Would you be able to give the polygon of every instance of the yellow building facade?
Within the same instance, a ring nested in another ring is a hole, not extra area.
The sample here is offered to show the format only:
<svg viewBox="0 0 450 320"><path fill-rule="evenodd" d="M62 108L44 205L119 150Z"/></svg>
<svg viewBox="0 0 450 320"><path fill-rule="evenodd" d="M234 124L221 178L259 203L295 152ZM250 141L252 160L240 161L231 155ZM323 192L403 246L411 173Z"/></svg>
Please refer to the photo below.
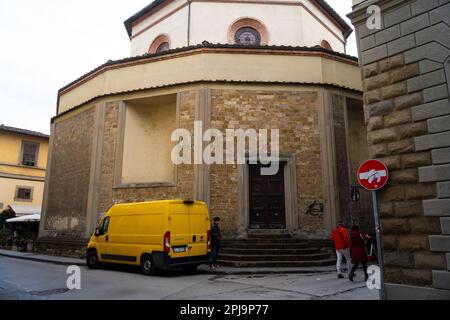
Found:
<svg viewBox="0 0 450 320"><path fill-rule="evenodd" d="M49 136L42 133L0 125L0 211L5 209L9 206L19 206L23 208L32 207L39 207L42 205L48 149Z"/></svg>

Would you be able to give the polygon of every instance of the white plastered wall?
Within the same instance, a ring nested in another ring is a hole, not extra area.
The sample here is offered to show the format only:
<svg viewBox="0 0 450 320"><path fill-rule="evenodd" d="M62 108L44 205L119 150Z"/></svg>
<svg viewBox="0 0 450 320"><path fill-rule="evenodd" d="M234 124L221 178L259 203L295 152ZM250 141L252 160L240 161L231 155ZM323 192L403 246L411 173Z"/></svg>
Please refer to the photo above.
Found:
<svg viewBox="0 0 450 320"><path fill-rule="evenodd" d="M241 18L253 18L258 20L266 26L269 34L269 45L304 46L316 46L323 40L327 40L335 51L341 52L345 51L342 32L333 22L308 0L300 1L291 1L292 5L285 5L286 1L277 0L283 3L279 5L267 4L208 2L192 2L191 7L190 45L200 44L204 41L223 44L228 43L228 30L232 23ZM158 35L166 34L171 38L171 49L188 46L188 25L189 7L185 6L176 12L176 9L184 5L186 1L179 0L172 3L136 25L133 29L133 35L137 35L132 39L131 46L131 56L141 55L147 52L150 45ZM137 34L153 24L152 27L138 35ZM162 18L173 12L175 12L163 20L158 22ZM328 26L329 30L316 19Z"/></svg>

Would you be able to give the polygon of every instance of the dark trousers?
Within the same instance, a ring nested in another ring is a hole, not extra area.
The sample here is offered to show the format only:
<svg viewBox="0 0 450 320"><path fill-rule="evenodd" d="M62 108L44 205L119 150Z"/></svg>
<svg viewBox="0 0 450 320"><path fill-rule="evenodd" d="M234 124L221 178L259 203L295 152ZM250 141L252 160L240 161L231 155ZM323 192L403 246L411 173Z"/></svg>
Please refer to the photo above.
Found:
<svg viewBox="0 0 450 320"><path fill-rule="evenodd" d="M358 268L360 264L359 262L354 264L352 270L351 269L351 274L354 274ZM363 267L365 277L367 278L368 277L367 268L367 263L361 263Z"/></svg>
<svg viewBox="0 0 450 320"><path fill-rule="evenodd" d="M211 264L213 265L217 264L217 262L219 251L219 244L217 243L212 243L211 248Z"/></svg>

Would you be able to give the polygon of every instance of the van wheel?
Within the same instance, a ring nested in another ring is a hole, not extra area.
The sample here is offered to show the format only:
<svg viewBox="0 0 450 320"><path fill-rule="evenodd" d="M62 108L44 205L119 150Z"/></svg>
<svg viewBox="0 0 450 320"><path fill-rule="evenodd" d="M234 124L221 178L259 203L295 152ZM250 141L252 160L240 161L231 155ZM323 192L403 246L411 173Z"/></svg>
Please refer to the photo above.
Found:
<svg viewBox="0 0 450 320"><path fill-rule="evenodd" d="M141 259L141 270L144 275L148 276L152 276L156 274L156 268L152 258L150 255L144 255Z"/></svg>
<svg viewBox="0 0 450 320"><path fill-rule="evenodd" d="M90 269L98 269L99 267L99 263L97 253L95 250L92 250L87 253L86 261L87 265Z"/></svg>

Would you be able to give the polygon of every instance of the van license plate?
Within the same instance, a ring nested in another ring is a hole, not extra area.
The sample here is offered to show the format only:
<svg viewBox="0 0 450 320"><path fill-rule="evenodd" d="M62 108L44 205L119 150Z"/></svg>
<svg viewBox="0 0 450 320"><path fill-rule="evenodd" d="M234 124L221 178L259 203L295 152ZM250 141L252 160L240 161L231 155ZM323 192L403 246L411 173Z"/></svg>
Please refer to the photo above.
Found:
<svg viewBox="0 0 450 320"><path fill-rule="evenodd" d="M174 254L175 253L182 253L186 252L186 247L173 247Z"/></svg>

